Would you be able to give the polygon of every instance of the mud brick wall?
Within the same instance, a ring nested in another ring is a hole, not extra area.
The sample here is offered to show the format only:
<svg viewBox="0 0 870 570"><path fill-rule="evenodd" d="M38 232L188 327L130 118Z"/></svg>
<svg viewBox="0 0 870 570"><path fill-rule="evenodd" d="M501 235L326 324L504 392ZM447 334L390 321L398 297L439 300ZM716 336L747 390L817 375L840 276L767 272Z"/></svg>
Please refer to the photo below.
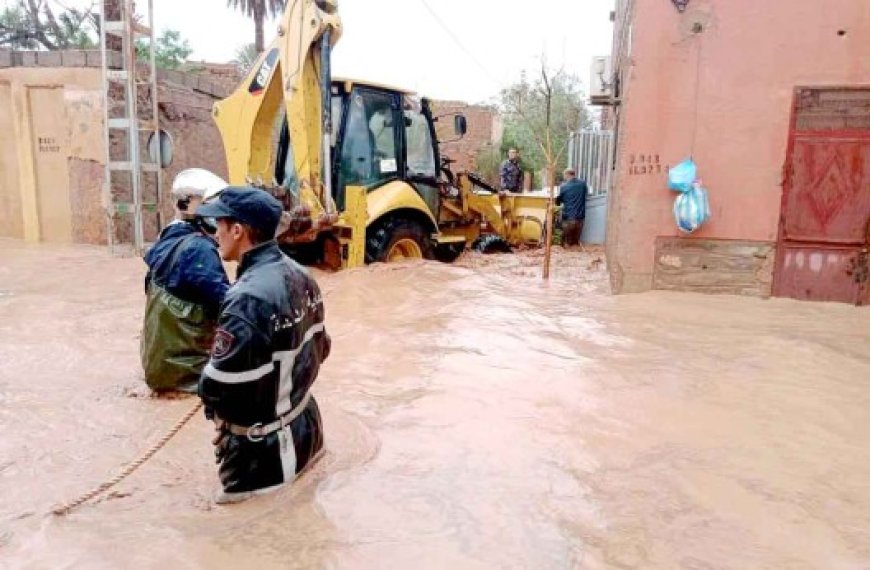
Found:
<svg viewBox="0 0 870 570"><path fill-rule="evenodd" d="M483 150L499 145L502 133L501 123L497 110L493 107L474 105L456 101L433 101L433 112L434 116L445 115L436 124L436 130L439 140L451 140L456 138L454 131L454 118L451 113L461 113L467 118L467 133L461 140L447 143L441 145L441 154L457 161L452 167L453 171L468 170L476 170L478 157Z"/></svg>

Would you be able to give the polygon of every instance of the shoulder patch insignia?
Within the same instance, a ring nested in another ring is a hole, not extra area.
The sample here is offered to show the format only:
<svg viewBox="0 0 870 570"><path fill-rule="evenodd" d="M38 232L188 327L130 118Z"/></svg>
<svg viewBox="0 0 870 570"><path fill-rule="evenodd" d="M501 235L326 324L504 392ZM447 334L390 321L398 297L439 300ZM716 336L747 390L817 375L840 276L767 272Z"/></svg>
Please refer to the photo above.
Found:
<svg viewBox="0 0 870 570"><path fill-rule="evenodd" d="M212 351L211 358L219 359L227 355L230 351L235 340L234 335L228 331L222 328L217 328L215 336Z"/></svg>

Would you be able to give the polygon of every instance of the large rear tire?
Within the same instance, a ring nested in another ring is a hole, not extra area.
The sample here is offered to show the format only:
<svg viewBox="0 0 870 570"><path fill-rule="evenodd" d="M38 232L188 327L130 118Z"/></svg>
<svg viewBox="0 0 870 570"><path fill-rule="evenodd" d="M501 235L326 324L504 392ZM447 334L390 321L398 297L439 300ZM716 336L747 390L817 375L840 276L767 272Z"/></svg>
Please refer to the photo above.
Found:
<svg viewBox="0 0 870 570"><path fill-rule="evenodd" d="M431 239L424 227L416 221L406 218L389 218L373 226L367 233L365 258L367 263L380 262L395 262L412 259L433 259Z"/></svg>
<svg viewBox="0 0 870 570"><path fill-rule="evenodd" d="M499 253L511 253L512 249L509 243L500 236L495 234L491 234L480 237L476 240L472 246L476 250L484 254Z"/></svg>

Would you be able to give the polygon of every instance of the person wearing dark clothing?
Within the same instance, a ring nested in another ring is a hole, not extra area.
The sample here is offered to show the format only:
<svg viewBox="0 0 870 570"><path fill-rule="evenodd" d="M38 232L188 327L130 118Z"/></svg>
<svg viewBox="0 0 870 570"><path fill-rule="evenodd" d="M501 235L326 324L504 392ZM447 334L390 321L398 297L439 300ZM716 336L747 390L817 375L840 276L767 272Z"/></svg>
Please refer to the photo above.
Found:
<svg viewBox="0 0 870 570"><path fill-rule="evenodd" d="M503 162L500 168L500 185L502 191L511 192L521 192L523 174L519 164L519 155L517 149L510 149L508 155L508 159Z"/></svg>
<svg viewBox="0 0 870 570"><path fill-rule="evenodd" d="M140 356L147 386L158 392L175 390L195 392L200 375L209 355L220 305L229 287L229 282L219 256L216 243L208 234L202 220L193 216L193 208L225 187L226 183L212 173L199 169L189 169L179 174L173 185L172 193L176 201L176 219L161 232L157 241L146 254L144 260L148 267L145 279L146 306L140 343Z"/></svg>
<svg viewBox="0 0 870 570"><path fill-rule="evenodd" d="M569 168L565 170L564 175L565 180L561 186L555 204L562 206L562 241L565 246L579 245L585 218L586 199L588 192L588 187L585 181L577 179L575 171Z"/></svg>
<svg viewBox="0 0 870 570"><path fill-rule="evenodd" d="M235 503L272 490L290 482L318 457L323 445L322 423L318 406L310 390L317 377L321 364L329 355L331 342L324 326L324 304L318 285L305 269L282 253L273 237L282 214L281 203L260 189L230 187L217 200L200 208L198 214L216 219L217 235L221 256L225 261L239 261L238 279L228 292L222 305L211 357L200 379L199 394L204 404L206 417L215 421L216 436L214 442L222 490L215 499L218 504Z"/></svg>
<svg viewBox="0 0 870 570"><path fill-rule="evenodd" d="M175 221L166 227L144 258L149 269L146 278L146 293L150 284L157 283L169 292L183 300L198 301L205 309L208 314L216 317L221 303L230 285L227 276L220 259L215 240L207 234L202 226L194 221Z"/></svg>

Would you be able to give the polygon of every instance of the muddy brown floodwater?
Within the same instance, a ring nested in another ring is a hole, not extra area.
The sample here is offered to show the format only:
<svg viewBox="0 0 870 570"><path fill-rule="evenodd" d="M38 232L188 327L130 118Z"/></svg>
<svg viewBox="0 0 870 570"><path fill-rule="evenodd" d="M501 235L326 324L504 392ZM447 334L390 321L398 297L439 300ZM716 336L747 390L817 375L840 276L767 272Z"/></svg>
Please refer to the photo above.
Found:
<svg viewBox="0 0 870 570"><path fill-rule="evenodd" d="M328 454L294 487L234 507L216 507L210 498L217 484L208 423L199 415L148 463L104 498L61 518L46 513L103 481L155 441L195 400L154 400L142 390L137 343L143 304L141 261L113 258L100 248L32 246L0 239L0 566L15 568L434 568L601 568L870 569L870 310L843 305L664 293L609 297L604 268L596 254L559 252L552 282L536 279L537 253L489 258L470 256L453 266L430 263L376 267L320 276L334 349L314 389L324 414Z"/></svg>

